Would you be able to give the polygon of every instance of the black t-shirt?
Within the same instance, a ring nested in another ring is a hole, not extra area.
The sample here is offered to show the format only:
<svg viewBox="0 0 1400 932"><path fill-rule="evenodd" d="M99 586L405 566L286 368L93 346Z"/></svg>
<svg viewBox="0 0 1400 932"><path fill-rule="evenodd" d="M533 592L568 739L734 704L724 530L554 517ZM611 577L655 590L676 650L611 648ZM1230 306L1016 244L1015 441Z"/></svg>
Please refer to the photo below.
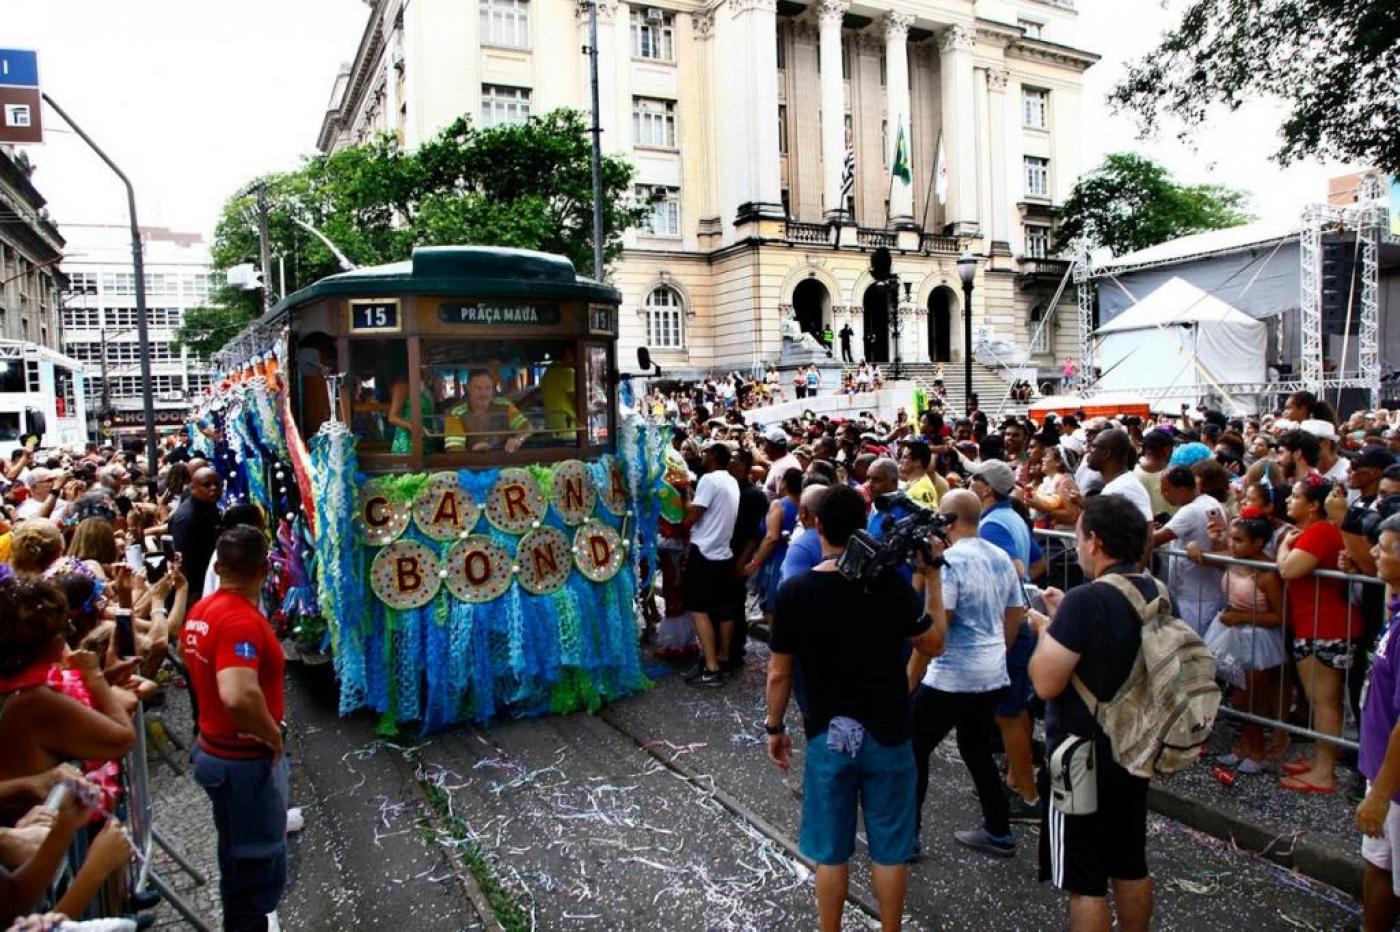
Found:
<svg viewBox="0 0 1400 932"><path fill-rule="evenodd" d="M738 509L731 541L731 549L737 559L747 545L761 540L766 533L765 519L769 503L766 495L762 488L751 482L739 484L740 496Z"/></svg>
<svg viewBox="0 0 1400 932"><path fill-rule="evenodd" d="M905 662L908 640L926 632L932 623L923 613L921 597L892 571L878 578L867 593L864 583L843 578L838 572L809 571L792 577L782 584L777 594L770 645L773 652L793 655L805 683L807 698L803 727L809 739L824 732L833 718L844 715L861 723L872 737L886 745L897 745L910 737L908 687Z"/></svg>
<svg viewBox="0 0 1400 932"><path fill-rule="evenodd" d="M1110 701L1128 678L1141 646L1142 620L1126 597L1106 583L1092 583L1076 587L1066 593L1048 632L1058 643L1081 655L1074 671L1100 701ZM1045 716L1048 746L1053 747L1067 734L1087 736L1095 733L1094 720L1071 681L1062 693L1048 702ZM1109 570L1127 574L1147 600L1155 599L1157 590L1153 579L1136 575L1136 567L1121 563Z"/></svg>

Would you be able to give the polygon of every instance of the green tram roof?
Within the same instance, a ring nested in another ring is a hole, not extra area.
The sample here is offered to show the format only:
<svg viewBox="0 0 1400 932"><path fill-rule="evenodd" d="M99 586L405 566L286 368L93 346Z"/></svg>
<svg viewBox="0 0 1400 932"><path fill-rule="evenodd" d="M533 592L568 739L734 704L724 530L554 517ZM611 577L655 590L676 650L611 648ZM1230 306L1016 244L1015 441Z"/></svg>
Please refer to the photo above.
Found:
<svg viewBox="0 0 1400 932"><path fill-rule="evenodd" d="M497 298L516 297L538 299L581 300L621 304L621 294L617 289L577 274L570 259L559 255L530 250L484 246L427 246L414 248L410 260L358 269L326 277L284 298L257 322L264 325L277 321L304 304L329 296L370 297L410 294L454 295Z"/></svg>

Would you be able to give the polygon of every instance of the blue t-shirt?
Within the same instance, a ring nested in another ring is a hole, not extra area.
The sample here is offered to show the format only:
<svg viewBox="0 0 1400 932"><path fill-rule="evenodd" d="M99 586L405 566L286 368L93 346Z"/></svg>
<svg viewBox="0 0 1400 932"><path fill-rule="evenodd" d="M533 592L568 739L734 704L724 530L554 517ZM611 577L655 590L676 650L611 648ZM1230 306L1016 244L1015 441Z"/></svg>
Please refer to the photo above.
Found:
<svg viewBox="0 0 1400 932"><path fill-rule="evenodd" d="M959 541L944 552L946 564L941 574L943 604L949 616L945 652L931 661L923 679L924 685L946 692L981 693L992 691L1010 684L1006 663L1005 610L1024 605L1024 596L1013 563L1000 548L980 538L968 538Z"/></svg>
<svg viewBox="0 0 1400 932"><path fill-rule="evenodd" d="M1025 571L1039 558L1038 552L1033 556L1033 540L1026 523L1007 501L1003 501L991 506L984 511L979 526L979 537L1000 548L1013 560L1020 560Z"/></svg>
<svg viewBox="0 0 1400 932"><path fill-rule="evenodd" d="M790 544L781 567L780 584L792 577L806 572L822 562L820 536L816 528L809 528L796 541Z"/></svg>

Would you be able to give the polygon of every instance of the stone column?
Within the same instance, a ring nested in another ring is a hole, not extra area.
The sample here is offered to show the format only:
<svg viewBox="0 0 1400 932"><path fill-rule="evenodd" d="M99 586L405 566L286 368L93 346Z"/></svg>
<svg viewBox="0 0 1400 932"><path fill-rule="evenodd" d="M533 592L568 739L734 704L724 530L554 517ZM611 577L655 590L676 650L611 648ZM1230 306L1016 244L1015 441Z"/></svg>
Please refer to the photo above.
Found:
<svg viewBox="0 0 1400 932"><path fill-rule="evenodd" d="M989 160L988 183L990 187L990 216L986 217L984 224L988 240L1008 243L1012 240L1005 169L1006 106L1005 93L1009 76L1008 70L998 68L989 68L986 73L987 89L987 115L989 134Z"/></svg>
<svg viewBox="0 0 1400 932"><path fill-rule="evenodd" d="M908 32L914 18L911 14L892 10L883 17L883 29L886 46L886 80L889 159L889 164L893 167L901 126L910 155L911 182L907 184L901 179L893 179L890 190L890 219L895 226L901 228L914 226L912 177L914 162L913 158L907 47Z"/></svg>
<svg viewBox="0 0 1400 932"><path fill-rule="evenodd" d="M845 105L843 84L841 27L844 14L849 7L849 0L819 0L814 6L819 23L819 43L821 110L821 147L823 163L823 206L827 220L837 222L846 219L841 188L847 145L844 124Z"/></svg>
<svg viewBox="0 0 1400 932"><path fill-rule="evenodd" d="M717 76L719 104L729 112L720 146L724 209L734 209L733 222L738 226L757 222L766 225L782 222L780 166L776 112L778 85L776 53L776 0L731 0L724 11L718 13L716 26L717 58L722 70ZM744 63L741 68L727 63Z"/></svg>
<svg viewBox="0 0 1400 932"><path fill-rule="evenodd" d="M973 49L976 39L971 28L953 24L943 35L940 42L941 64L941 93L943 133L950 174L946 216L955 233L971 233L980 229L977 198L976 132L974 110Z"/></svg>

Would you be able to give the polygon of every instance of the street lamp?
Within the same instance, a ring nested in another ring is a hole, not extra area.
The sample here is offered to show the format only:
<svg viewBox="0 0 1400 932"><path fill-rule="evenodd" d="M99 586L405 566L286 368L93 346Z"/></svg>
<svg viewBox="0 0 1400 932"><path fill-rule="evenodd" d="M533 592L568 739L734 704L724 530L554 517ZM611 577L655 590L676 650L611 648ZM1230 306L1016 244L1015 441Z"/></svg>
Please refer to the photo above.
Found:
<svg viewBox="0 0 1400 932"><path fill-rule="evenodd" d="M963 316L964 330L964 407L969 409L972 392L972 332L971 303L978 260L966 246L955 264L962 284L964 300Z"/></svg>

